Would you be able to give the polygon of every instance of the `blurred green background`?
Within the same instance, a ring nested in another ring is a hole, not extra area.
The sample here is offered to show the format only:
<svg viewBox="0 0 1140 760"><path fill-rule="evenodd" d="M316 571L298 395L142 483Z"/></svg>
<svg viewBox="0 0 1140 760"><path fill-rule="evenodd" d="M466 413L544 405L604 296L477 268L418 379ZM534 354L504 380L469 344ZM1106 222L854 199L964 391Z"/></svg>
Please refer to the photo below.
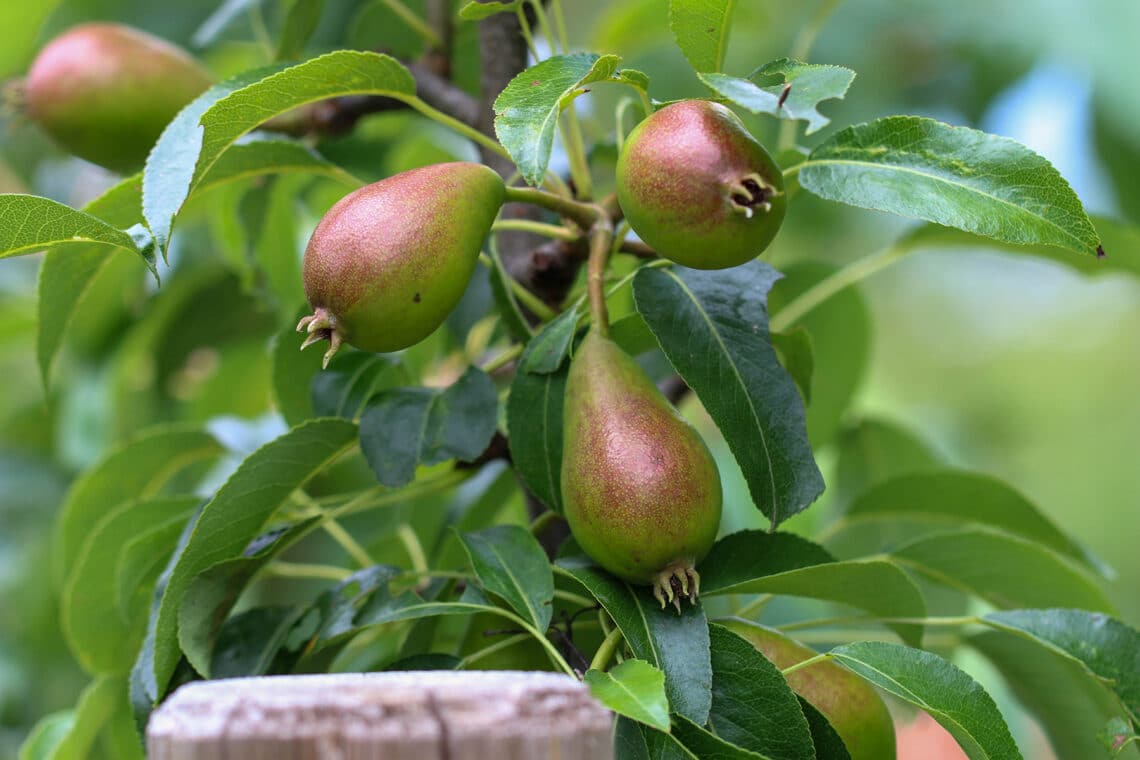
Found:
<svg viewBox="0 0 1140 760"><path fill-rule="evenodd" d="M869 417L897 422L923 439L949 463L995 475L1013 484L1118 571L1112 590L1125 620L1140 624L1140 517L1140 466L1135 448L1140 434L1140 281L1122 273L1089 277L1052 262L978 247L919 251L863 283L852 307L858 315L841 337L816 342L816 394L839 406L850 395L844 426ZM253 440L280 427L270 407L264 346L274 326L245 281L222 268L184 264L182 301L196 304L168 317L217 333L216 325L242 324L205 353L169 340L172 328L143 336L131 327L151 308L140 270L132 261L100 298L99 319L80 325L58 370L46 405L35 359L36 258L0 261L0 667L0 757L10 756L32 723L45 712L72 705L84 679L58 633L54 592L44 567L51 522L70 480L125 432L155 419L213 420L223 413L255 424L230 426ZM917 113L1017 138L1053 161L1093 212L1140 225L1140 91L1132 81L1140 66L1140 4L1111 0L911 0L849 0L838 8L818 38L810 60L849 66L859 74L846 99L823 105L833 124L807 141L810 146L843 125L893 113ZM665 0L566 0L572 37L582 49L617 53L652 77L651 96L661 100L704 94L669 36ZM78 21L94 19L122 20L190 47L219 0L67 0L61 3L5 3L0 24L11 38L0 50L0 78L21 73L38 43ZM833 206L801 192L769 257L782 270L812 260L840 264L877 252L912 226L905 220ZM0 192L33 191L77 206L111 181L103 172L59 153L16 113L6 111L0 122ZM328 154L374 176L465 149L405 114L374 116L359 130L367 137L326 145ZM739 75L788 52L817 3L739 2L725 71ZM415 53L416 39L378 2L330 0L310 53L342 46ZM248 213L228 213L233 196L202 208L179 242L184 259L219 260L214 240L232 241ZM244 10L202 54L219 75L259 63L258 26ZM578 103L595 135L611 139L618 93L603 86ZM339 191L325 187L299 216L297 239ZM794 522L806 532L835 505L834 488L819 506ZM168 380L162 406L141 394L157 373ZM829 444L818 451L830 483L835 479L836 448ZM774 123L751 119L755 133L774 144ZM470 57L474 38L469 26L459 32L458 45ZM272 30L278 3L266 1L261 19ZM1140 258L1140 249L1108 250L1110 256ZM741 512L729 519L759 524L758 518ZM456 69L470 86L474 67Z"/></svg>

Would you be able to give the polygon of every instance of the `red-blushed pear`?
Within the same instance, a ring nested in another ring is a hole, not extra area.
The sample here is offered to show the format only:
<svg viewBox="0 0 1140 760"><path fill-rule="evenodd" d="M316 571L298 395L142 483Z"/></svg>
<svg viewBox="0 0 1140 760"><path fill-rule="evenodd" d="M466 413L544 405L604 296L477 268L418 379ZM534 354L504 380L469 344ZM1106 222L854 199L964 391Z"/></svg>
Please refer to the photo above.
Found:
<svg viewBox="0 0 1140 760"><path fill-rule="evenodd" d="M786 677L790 687L825 716L843 741L853 760L894 760L896 756L896 742L892 718L883 701L874 688L860 677L834 662L823 661L793 672ZM785 669L816 656L817 652L766 626L738 619L719 622L751 643L778 668Z"/></svg>
<svg viewBox="0 0 1140 760"><path fill-rule="evenodd" d="M198 61L180 48L164 40L123 24L93 22L77 26L50 41L35 59L23 84L23 109L62 147L75 155L122 174L140 169L164 128L181 109L210 86L213 78Z"/></svg>
<svg viewBox="0 0 1140 760"><path fill-rule="evenodd" d="M467 287L484 241L504 200L505 186L498 174L480 163L457 162L431 165L401 173L356 190L336 203L321 220L310 239L303 261L303 283L313 314L302 319L297 329L309 333L302 348L323 339L330 341L325 365L344 342L366 351L389 352L407 348L431 334L455 307Z"/></svg>
<svg viewBox="0 0 1140 760"><path fill-rule="evenodd" d="M564 435L561 482L565 516L574 537L588 556L609 572L632 583L651 585L663 607L668 599L679 608L681 595L695 601L700 587L695 565L709 552L717 535L722 509L722 487L716 463L699 433L677 412L633 359L612 341L593 328L576 350L567 377L564 406Z"/></svg>
<svg viewBox="0 0 1140 760"><path fill-rule="evenodd" d="M760 143L750 134L737 116L723 105L702 100L687 100L665 106L642 121L625 140L617 164L617 192L620 205L633 231L660 255L682 265L699 269L721 269L744 264L764 251L779 230L785 213L786 201L781 171Z"/></svg>

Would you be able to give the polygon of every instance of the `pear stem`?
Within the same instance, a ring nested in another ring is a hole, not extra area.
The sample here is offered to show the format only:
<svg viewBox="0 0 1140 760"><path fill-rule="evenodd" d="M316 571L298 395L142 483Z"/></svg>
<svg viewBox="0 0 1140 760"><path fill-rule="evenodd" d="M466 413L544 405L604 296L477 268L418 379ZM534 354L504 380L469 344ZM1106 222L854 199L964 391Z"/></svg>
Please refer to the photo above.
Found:
<svg viewBox="0 0 1140 760"><path fill-rule="evenodd" d="M526 203L547 209L573 221L584 229L589 229L602 217L609 218L604 209L596 204L577 201L535 188L507 186L506 191L506 201Z"/></svg>
<svg viewBox="0 0 1140 760"><path fill-rule="evenodd" d="M603 670L607 667L623 637L620 629L615 627L612 631L610 631L596 652L589 666L589 670Z"/></svg>
<svg viewBox="0 0 1140 760"><path fill-rule="evenodd" d="M603 215L591 227L589 236L590 248L588 263L587 282L592 328L597 330L602 337L609 337L609 321L605 289L605 272L612 246L613 236L613 226L608 217Z"/></svg>
<svg viewBox="0 0 1140 760"><path fill-rule="evenodd" d="M797 664L782 670L781 673L786 677L794 672L812 665L832 659L831 653L822 653L805 660Z"/></svg>

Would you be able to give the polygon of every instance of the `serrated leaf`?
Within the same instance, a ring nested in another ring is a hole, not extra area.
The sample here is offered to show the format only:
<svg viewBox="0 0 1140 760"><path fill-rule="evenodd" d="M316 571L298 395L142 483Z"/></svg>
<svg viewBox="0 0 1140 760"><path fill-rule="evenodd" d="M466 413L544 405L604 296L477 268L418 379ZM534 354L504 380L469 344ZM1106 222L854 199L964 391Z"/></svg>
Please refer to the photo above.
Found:
<svg viewBox="0 0 1140 760"><path fill-rule="evenodd" d="M180 553L162 597L156 620L153 647L153 673L159 696L164 692L181 654L178 644L178 614L185 594L196 575L222 560L239 557L249 542L263 531L267 522L293 491L355 444L357 437L357 425L338 419L318 419L298 426L251 454L204 508L184 549Z"/></svg>
<svg viewBox="0 0 1140 760"><path fill-rule="evenodd" d="M680 615L671 608L664 610L645 587L635 587L604 572L584 565L578 560L567 558L557 563L598 601L620 629L635 657L645 660L664 671L666 692L672 712L687 716L702 724L707 721L712 699L712 670L707 619L702 606L686 606Z"/></svg>
<svg viewBox="0 0 1140 760"><path fill-rule="evenodd" d="M750 531L732 535L720 542L728 548L725 561L720 560L715 549L709 556L719 558L701 565L701 593L705 596L733 593L771 593L819 599L852 606L886 618L920 618L926 615L925 601L918 588L903 571L889 562L879 560L831 562L821 559L827 554L820 547L808 552L788 541L776 542L759 540L761 536L783 536ZM921 624L893 623L887 626L908 643L920 646L923 632ZM765 547L774 547L779 554L765 559L762 554Z"/></svg>
<svg viewBox="0 0 1140 760"><path fill-rule="evenodd" d="M801 708L809 726L814 747L816 760L853 760L845 744L828 719L810 703L801 697L799 700Z"/></svg>
<svg viewBox="0 0 1140 760"><path fill-rule="evenodd" d="M520 361L520 368L526 372L538 374L549 374L559 370L569 353L577 327L578 322L581 317L576 306L571 306L544 326L527 345L527 349Z"/></svg>
<svg viewBox="0 0 1140 760"><path fill-rule="evenodd" d="M308 176L323 176L355 189L363 184L360 180L322 156L315 150L301 142L280 137L256 134L235 144L225 151L202 178L197 190L201 192L238 180L269 174L302 173Z"/></svg>
<svg viewBox="0 0 1140 760"><path fill-rule="evenodd" d="M730 534L718 540L699 568L702 594L732 593L755 579L815 565L834 562L835 558L819 545L795 534L754 530L745 530Z"/></svg>
<svg viewBox="0 0 1140 760"><path fill-rule="evenodd" d="M293 0L286 13L276 52L276 60L281 61L298 58L303 54L305 46L319 23L324 6L324 0Z"/></svg>
<svg viewBox="0 0 1140 760"><path fill-rule="evenodd" d="M968 638L967 643L985 656L1005 679L1019 702L1036 720L1048 737L1057 758L1097 758L1103 749L1095 734L1112 717L1120 714L1120 704L1099 679L1091 678L1083 666L1066 656L1051 652L1043 652L1039 643L1025 640L1021 635L995 631L988 631ZM1140 757L1140 752L1133 751L1121 756L1130 760Z"/></svg>
<svg viewBox="0 0 1140 760"><path fill-rule="evenodd" d="M617 72L617 77L619 81L632 86L644 92L647 92L651 83L649 75L642 71L628 68L624 68Z"/></svg>
<svg viewBox="0 0 1140 760"><path fill-rule="evenodd" d="M636 306L655 335L669 361L698 396L724 436L742 470L755 504L775 525L806 508L823 492L824 484L808 441L803 403L794 382L780 364L769 340L765 298L780 274L767 265L755 261L727 271L641 269L633 280Z"/></svg>
<svg viewBox="0 0 1140 760"><path fill-rule="evenodd" d="M668 733L670 725L669 707L665 691L665 677L663 672L646 661L638 659L629 659L607 672L593 669L586 672L583 679L596 699L615 713L632 719Z"/></svg>
<svg viewBox="0 0 1140 760"><path fill-rule="evenodd" d="M509 446L513 465L528 490L555 512L562 513L561 466L563 442L563 410L567 372L566 368L547 374L533 374L523 369L533 346L533 339L520 360L520 368L512 382L507 404L507 422Z"/></svg>
<svg viewBox="0 0 1140 760"><path fill-rule="evenodd" d="M336 416L354 420L359 419L371 398L381 390L391 387L393 380L391 370L398 366L396 359L388 355L351 352L337 355L325 371L315 373L311 380L311 407L317 416ZM298 336L297 343L302 339Z"/></svg>
<svg viewBox="0 0 1140 760"><path fill-rule="evenodd" d="M1057 170L1044 158L1015 141L963 127L954 127L931 119L909 116L894 116L846 128L815 149L797 171L800 185L825 199L920 219L1017 244L1047 244L1094 256L1102 244L1078 197Z"/></svg>
<svg viewBox="0 0 1140 760"><path fill-rule="evenodd" d="M971 760L1021 760L1021 755L994 701L981 685L951 663L932 653L884 642L864 641L837 647L830 652L831 657L879 688L927 712L952 734Z"/></svg>
<svg viewBox="0 0 1140 760"><path fill-rule="evenodd" d="M212 87L180 112L163 133L151 154L144 172L143 203L144 213L160 250L166 252L174 219L190 194L226 150L240 137L275 116L307 103L332 97L356 94L374 94L409 100L415 98L415 84L411 74L393 58L375 53L343 50L330 53L291 67L269 67L244 73Z"/></svg>
<svg viewBox="0 0 1140 760"><path fill-rule="evenodd" d="M466 20L480 20L502 12L514 12L521 4L523 0L490 0L483 2L471 0L460 8L459 16Z"/></svg>
<svg viewBox="0 0 1140 760"><path fill-rule="evenodd" d="M485 450L495 432L498 414L498 397L493 383L485 372L471 366L454 384L445 389L419 388L403 388L381 392L370 400L360 420L360 445L365 458L380 482L388 487L399 487L413 481L417 465L437 464L452 459L472 461Z"/></svg>
<svg viewBox="0 0 1140 760"><path fill-rule="evenodd" d="M735 0L669 0L669 16L670 28L676 43L694 69L699 72L720 71L726 54Z"/></svg>
<svg viewBox="0 0 1140 760"><path fill-rule="evenodd" d="M87 292L100 274L107 270L114 257L135 255L125 249L101 244L81 245L66 244L48 251L41 266L37 288L37 353L43 385L47 387L54 360L62 344L72 318ZM141 175L135 175L122 181L85 206L83 211L117 227L126 229L141 219Z"/></svg>
<svg viewBox="0 0 1140 760"><path fill-rule="evenodd" d="M1033 607L1055 604L1097 611L1113 611L1113 605L1092 574L1044 545L993 529L979 526L941 531L918 538L889 552L892 558L937 582L975 595L1000 608Z"/></svg>
<svg viewBox="0 0 1140 760"><path fill-rule="evenodd" d="M500 142L511 156L524 179L534 187L542 184L550 158L559 115L563 107L588 84L611 78L621 60L617 55L599 56L588 52L550 57L520 73L503 90L494 101L495 131Z"/></svg>
<svg viewBox="0 0 1140 760"><path fill-rule="evenodd" d="M256 607L237 614L226 620L218 633L209 670L213 678L232 678L264 675L269 673L278 652L285 643L286 637L299 614L298 610L292 607Z"/></svg>
<svg viewBox="0 0 1140 760"><path fill-rule="evenodd" d="M815 760L810 730L797 697L779 670L750 643L723 626L710 624L710 637L713 674L712 705L709 722L718 737L730 743L760 754L772 760Z"/></svg>
<svg viewBox="0 0 1140 760"><path fill-rule="evenodd" d="M1077 662L1111 688L1134 717L1140 717L1140 632L1120 621L1106 615L1068 609L1041 609L1037 610L1016 610L992 613L983 618L983 622L1002 630L1028 636L1057 653Z"/></svg>
<svg viewBox="0 0 1140 760"><path fill-rule="evenodd" d="M770 760L765 756L733 744L683 716L674 717L673 734L684 746L691 756L703 760ZM670 754L664 757L675 756Z"/></svg>
<svg viewBox="0 0 1140 760"><path fill-rule="evenodd" d="M716 73L704 73L698 75L702 82L724 98L754 113L764 113L781 118L807 121L806 134L812 134L828 124L830 120L818 111L818 104L825 100L843 98L855 77L855 72L845 67L829 65L809 64L787 58L783 58L764 65L744 79ZM773 80L779 80L780 84L767 84Z"/></svg>
<svg viewBox="0 0 1140 760"><path fill-rule="evenodd" d="M83 667L91 674L124 674L129 671L144 631L145 619L127 620L108 612L116 608L118 599L117 574L118 560L132 537L177 518L185 522L202 499L195 496L178 496L132 500L112 508L94 525L76 560L60 598L61 626L72 652Z"/></svg>
<svg viewBox="0 0 1140 760"><path fill-rule="evenodd" d="M154 496L176 474L187 466L212 458L222 453L223 449L209 433L190 427L158 427L142 433L108 454L79 477L72 486L57 518L52 555L54 576L60 584L67 578L85 540L101 517L112 507L132 499Z"/></svg>
<svg viewBox="0 0 1140 760"><path fill-rule="evenodd" d="M314 517L256 538L247 546L240 557L221 561L198 573L187 586L178 613L178 641L183 653L196 671L207 678L215 677L210 668L214 657L215 643L224 622L250 580L269 562L315 527L320 518Z"/></svg>
<svg viewBox="0 0 1140 760"><path fill-rule="evenodd" d="M1104 566L1058 528L1047 516L1021 494L1000 480L983 474L952 470L929 470L919 473L905 475L883 482L858 497L848 510L842 523L917 521L928 524L932 528L956 527L966 522L986 525L1047 546L1096 570Z"/></svg>
<svg viewBox="0 0 1140 760"><path fill-rule="evenodd" d="M477 578L485 590L501 598L524 619L533 625L536 630L545 632L549 625L553 611L554 580L546 554L531 533L522 527L511 525L502 525L460 535L460 539L469 557Z"/></svg>

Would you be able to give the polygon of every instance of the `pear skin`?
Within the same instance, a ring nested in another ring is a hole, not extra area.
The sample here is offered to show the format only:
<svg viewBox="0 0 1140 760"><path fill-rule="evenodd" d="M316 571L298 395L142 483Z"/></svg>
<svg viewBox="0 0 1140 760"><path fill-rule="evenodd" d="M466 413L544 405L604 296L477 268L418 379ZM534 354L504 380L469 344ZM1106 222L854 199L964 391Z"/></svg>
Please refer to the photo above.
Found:
<svg viewBox="0 0 1140 760"><path fill-rule="evenodd" d="M304 345L323 339L331 341L325 364L344 341L365 351L390 352L409 347L431 334L455 307L467 287L485 239L503 202L506 188L498 174L480 163L456 162L430 165L401 173L361 188L337 202L325 215L313 233L303 259L304 290L314 311L297 328L310 334Z"/></svg>
<svg viewBox="0 0 1140 760"><path fill-rule="evenodd" d="M853 760L896 760L896 744L893 722L884 702L874 688L856 674L833 662L826 661L811 665L788 675L787 680L792 689L816 708L827 718L846 746ZM743 620L735 619L719 622L754 645L765 657L780 669L785 669L815 656L817 652L768 627Z"/></svg>
<svg viewBox="0 0 1140 760"><path fill-rule="evenodd" d="M586 554L607 571L632 583L653 585L657 599L678 605L680 596L695 600L700 582L693 567L708 553L716 538L722 509L722 489L717 465L699 433L672 406L633 359L608 338L592 329L577 349L568 374L564 411L564 443L561 476L565 515L572 533Z"/></svg>

